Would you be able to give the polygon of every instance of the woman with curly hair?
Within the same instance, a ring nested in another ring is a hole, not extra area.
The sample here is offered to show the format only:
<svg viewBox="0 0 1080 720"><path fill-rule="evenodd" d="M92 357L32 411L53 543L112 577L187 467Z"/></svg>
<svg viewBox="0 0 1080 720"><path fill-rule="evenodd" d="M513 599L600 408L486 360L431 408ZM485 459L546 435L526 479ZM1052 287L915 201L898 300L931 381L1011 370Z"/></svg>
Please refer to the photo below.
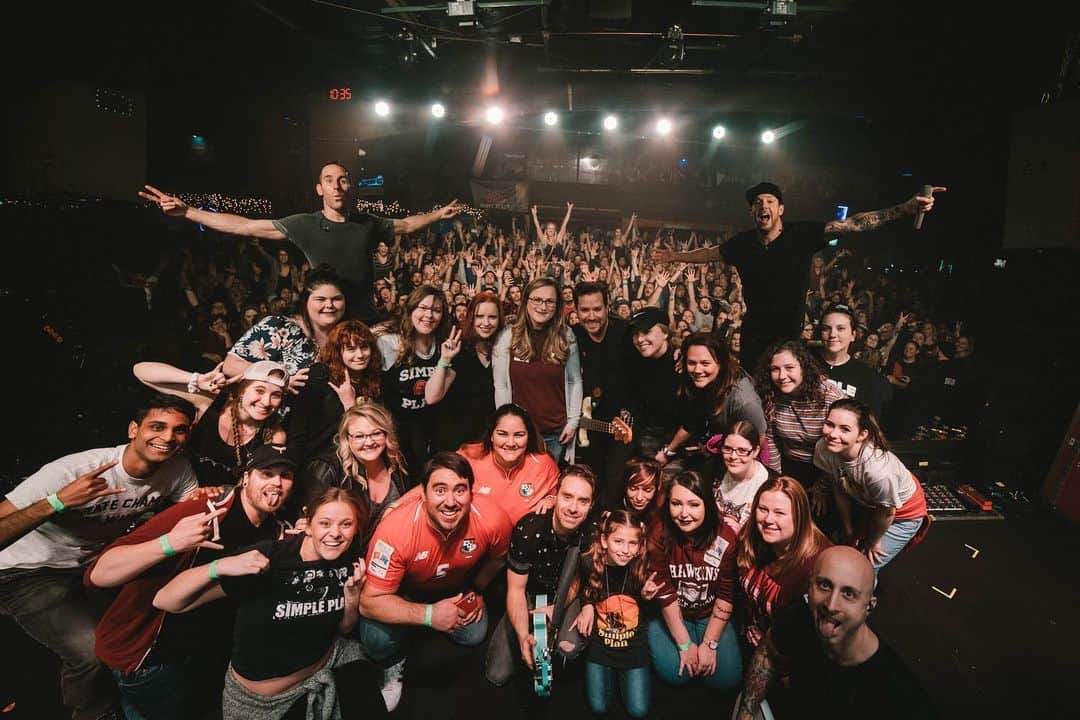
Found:
<svg viewBox="0 0 1080 720"><path fill-rule="evenodd" d="M492 357L496 407L512 402L524 407L536 422L550 453L558 462L568 444L572 447L567 461L573 462L573 439L581 415L582 397L582 376L577 344L574 334L566 325L562 296L555 281L547 276L531 280L524 290L524 307L511 326L502 331L495 342Z"/></svg>
<svg viewBox="0 0 1080 720"><path fill-rule="evenodd" d="M782 473L795 478L808 489L821 473L813 465L814 447L820 437L830 404L846 396L836 386L828 382L819 362L803 343L798 341L785 341L771 345L764 355L755 378L757 387L763 402L766 423L765 444L770 460L769 465L773 467L773 459L779 460Z"/></svg>
<svg viewBox="0 0 1080 720"><path fill-rule="evenodd" d="M735 423L744 420L750 422L761 433L765 432L766 424L761 402L752 380L720 338L714 333L697 333L687 338L683 343L679 364L682 381L678 391L682 404L678 417L682 418L681 425L670 442L656 454L656 460L662 464L667 462L670 454L687 442L703 442L714 436L727 434ZM767 459L769 463L779 465L775 455Z"/></svg>
<svg viewBox="0 0 1080 720"><path fill-rule="evenodd" d="M832 544L814 524L807 494L796 479L780 475L765 482L759 489L752 504L750 519L740 530L736 555L742 601L735 604L741 609L743 638L750 649L756 648L763 639L776 613L806 592L813 563L818 553Z"/></svg>
<svg viewBox="0 0 1080 720"><path fill-rule="evenodd" d="M394 417L400 437L407 469L418 473L433 451L437 416L426 400L425 390L435 373L437 364L443 361L439 356L439 344L448 337L450 325L443 292L432 285L420 285L409 294L397 325L396 332L380 336L377 341L377 346L382 355L382 392L384 403Z"/></svg>
<svg viewBox="0 0 1080 720"><path fill-rule="evenodd" d="M357 320L350 320L338 324L330 332L320 352L319 361L310 367L308 381L293 403L287 421L290 451L298 463L321 453L332 451L334 438L343 412L355 405L370 401L378 401L381 395L381 371L382 359L373 334L365 324Z"/></svg>

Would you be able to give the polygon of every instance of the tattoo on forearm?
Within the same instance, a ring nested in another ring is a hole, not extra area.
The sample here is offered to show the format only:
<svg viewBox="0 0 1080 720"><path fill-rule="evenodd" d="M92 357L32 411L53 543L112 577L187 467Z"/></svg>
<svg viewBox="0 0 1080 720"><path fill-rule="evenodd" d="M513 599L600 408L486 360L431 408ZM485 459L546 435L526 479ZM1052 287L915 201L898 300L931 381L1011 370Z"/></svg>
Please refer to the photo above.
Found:
<svg viewBox="0 0 1080 720"><path fill-rule="evenodd" d="M826 233L849 233L869 231L903 216L907 214L906 203L880 210L875 210L857 214L844 221L832 221L826 224Z"/></svg>
<svg viewBox="0 0 1080 720"><path fill-rule="evenodd" d="M751 716L756 713L766 695L769 684L772 678L773 670L764 640L756 650L750 667L746 674L740 709L741 713Z"/></svg>

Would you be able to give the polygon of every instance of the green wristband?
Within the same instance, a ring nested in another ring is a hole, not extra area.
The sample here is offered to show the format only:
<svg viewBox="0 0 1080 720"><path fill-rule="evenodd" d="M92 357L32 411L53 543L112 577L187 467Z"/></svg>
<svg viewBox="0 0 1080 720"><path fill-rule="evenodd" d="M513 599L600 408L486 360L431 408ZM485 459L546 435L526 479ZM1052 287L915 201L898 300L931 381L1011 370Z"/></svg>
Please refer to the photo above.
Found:
<svg viewBox="0 0 1080 720"><path fill-rule="evenodd" d="M431 627L433 610L433 605L428 603L425 607L424 626L427 627Z"/></svg>
<svg viewBox="0 0 1080 720"><path fill-rule="evenodd" d="M447 363L440 358L437 362L437 367L438 367L446 369L449 369L453 366L449 363Z"/></svg>
<svg viewBox="0 0 1080 720"><path fill-rule="evenodd" d="M216 559L209 563L209 576L212 581L218 581L219 577L217 573L217 566L218 560Z"/></svg>
<svg viewBox="0 0 1080 720"><path fill-rule="evenodd" d="M46 496L48 502L57 513L61 513L65 511L66 507L55 492Z"/></svg>
<svg viewBox="0 0 1080 720"><path fill-rule="evenodd" d="M686 641L688 642L678 644L677 646L680 652L688 650L692 645L692 641Z"/></svg>
<svg viewBox="0 0 1080 720"><path fill-rule="evenodd" d="M171 545L166 534L164 534L159 537L159 543L166 557L170 557L176 554L175 549Z"/></svg>

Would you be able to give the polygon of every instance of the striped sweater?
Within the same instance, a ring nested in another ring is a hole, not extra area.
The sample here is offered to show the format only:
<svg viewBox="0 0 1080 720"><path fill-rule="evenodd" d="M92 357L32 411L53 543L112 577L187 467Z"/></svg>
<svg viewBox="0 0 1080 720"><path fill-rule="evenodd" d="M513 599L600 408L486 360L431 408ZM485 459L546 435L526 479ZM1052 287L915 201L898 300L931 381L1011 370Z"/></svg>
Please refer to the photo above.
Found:
<svg viewBox="0 0 1080 720"><path fill-rule="evenodd" d="M822 401L808 400L790 400L781 395L777 396L773 416L768 423L766 435L766 443L770 457L787 458L804 463L811 463L813 459L815 444L822 435L823 423L827 416L829 406L836 401L847 396L832 383L824 382L824 397Z"/></svg>

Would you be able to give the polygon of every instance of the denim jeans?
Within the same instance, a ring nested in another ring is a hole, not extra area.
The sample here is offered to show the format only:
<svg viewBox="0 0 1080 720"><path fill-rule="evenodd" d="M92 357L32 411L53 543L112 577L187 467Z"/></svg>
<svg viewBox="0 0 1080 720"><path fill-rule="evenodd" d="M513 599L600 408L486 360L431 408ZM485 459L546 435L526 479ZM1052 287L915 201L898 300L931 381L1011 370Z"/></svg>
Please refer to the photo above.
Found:
<svg viewBox="0 0 1080 720"><path fill-rule="evenodd" d="M97 659L94 651L96 618L87 600L82 583L83 570L39 568L30 570L0 570L0 612L14 619L21 628L36 641L56 654L61 660L60 683L63 702L72 712L73 720L95 720L116 709L116 690L106 670Z"/></svg>
<svg viewBox="0 0 1080 720"><path fill-rule="evenodd" d="M885 556L874 563L874 569L876 573L898 555L921 528L923 523L929 521L925 518L917 518L909 520L899 520L893 522L879 542Z"/></svg>
<svg viewBox="0 0 1080 720"><path fill-rule="evenodd" d="M112 673L120 690L122 709L127 720L178 720L186 716L180 705L187 695L183 666L170 664L145 666L132 673L125 673L114 669Z"/></svg>
<svg viewBox="0 0 1080 720"><path fill-rule="evenodd" d="M634 718L644 718L648 713L651 695L651 679L649 667L643 667L620 670L588 661L586 665L586 692L590 709L597 714L607 713L614 695L616 683L619 685L624 706L628 714Z"/></svg>
<svg viewBox="0 0 1080 720"><path fill-rule="evenodd" d="M542 437L549 453L555 460L558 464L561 460L566 446L559 442L560 432L554 433L543 433Z"/></svg>
<svg viewBox="0 0 1080 720"><path fill-rule="evenodd" d="M395 625L384 623L361 616L355 632L364 654L371 662L384 668L394 665L406 656L405 647L409 635L418 628L408 625ZM452 641L461 646L471 647L481 644L485 638L488 626L488 611L486 607L479 620L469 625L457 628L449 634Z"/></svg>
<svg viewBox="0 0 1080 720"><path fill-rule="evenodd" d="M667 684L678 686L687 684L692 678L687 674L679 675L679 652L676 644L662 618L653 618L648 627L648 643L653 664L658 676ZM710 689L726 691L736 687L741 679L742 661L736 631L730 620L722 633L716 652L716 665L713 673L704 678L704 684ZM700 645L709 619L705 618L693 620L684 619L683 623L693 643Z"/></svg>

